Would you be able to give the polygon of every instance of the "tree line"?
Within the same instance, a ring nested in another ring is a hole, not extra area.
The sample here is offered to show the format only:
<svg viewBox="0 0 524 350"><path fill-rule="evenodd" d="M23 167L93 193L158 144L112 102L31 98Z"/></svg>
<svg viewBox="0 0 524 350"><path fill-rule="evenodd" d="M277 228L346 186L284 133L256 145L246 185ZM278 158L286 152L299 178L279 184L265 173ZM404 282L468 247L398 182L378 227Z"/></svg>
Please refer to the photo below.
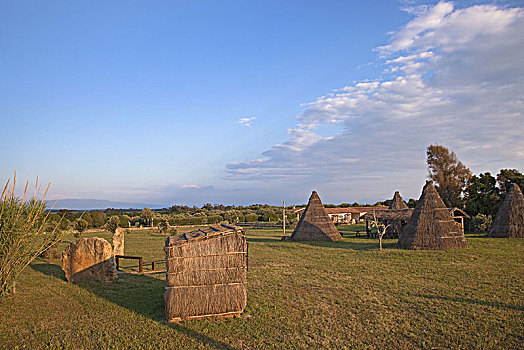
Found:
<svg viewBox="0 0 524 350"><path fill-rule="evenodd" d="M475 175L460 161L455 153L442 145L430 145L427 149L427 161L430 180L434 182L436 188L446 205L451 208L456 207L462 209L471 216L470 227L472 231L485 232L489 227L512 183L516 183L519 187L524 188L524 174L516 169L501 169L496 176L486 172Z"/></svg>

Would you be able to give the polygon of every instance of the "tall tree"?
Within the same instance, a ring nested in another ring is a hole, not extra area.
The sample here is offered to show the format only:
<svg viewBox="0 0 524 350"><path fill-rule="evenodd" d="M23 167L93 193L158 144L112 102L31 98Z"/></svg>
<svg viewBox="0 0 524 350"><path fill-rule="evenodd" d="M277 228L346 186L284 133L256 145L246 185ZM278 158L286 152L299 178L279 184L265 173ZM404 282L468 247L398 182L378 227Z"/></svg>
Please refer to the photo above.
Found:
<svg viewBox="0 0 524 350"><path fill-rule="evenodd" d="M153 213L151 209L146 207L144 207L140 215L140 220L145 224L151 226L153 226Z"/></svg>
<svg viewBox="0 0 524 350"><path fill-rule="evenodd" d="M437 190L448 207L462 207L462 194L468 181L471 177L471 172L463 163L459 161L455 153L450 151L449 149L441 145L430 145L427 149L427 161L429 173L429 177L435 184Z"/></svg>
<svg viewBox="0 0 524 350"><path fill-rule="evenodd" d="M524 174L515 169L501 169L497 177L497 183L503 197L507 193L512 183L516 183L521 189L524 189Z"/></svg>
<svg viewBox="0 0 524 350"><path fill-rule="evenodd" d="M466 210L471 216L475 216L479 214L491 215L493 218L496 214L501 202L499 190L496 186L497 182L495 178L488 172L482 173L478 176L474 175L471 178L465 191L465 202Z"/></svg>

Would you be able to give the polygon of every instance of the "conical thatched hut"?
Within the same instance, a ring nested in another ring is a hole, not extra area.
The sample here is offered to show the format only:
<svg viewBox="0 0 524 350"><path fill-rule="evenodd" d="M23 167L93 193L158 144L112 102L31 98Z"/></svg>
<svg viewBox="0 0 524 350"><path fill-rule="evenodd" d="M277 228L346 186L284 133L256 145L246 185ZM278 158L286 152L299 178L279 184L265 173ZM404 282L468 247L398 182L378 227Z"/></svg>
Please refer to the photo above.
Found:
<svg viewBox="0 0 524 350"><path fill-rule="evenodd" d="M406 203L403 200L399 193L399 191L396 191L393 198L391 203L389 207L389 209L395 209L393 210L400 209L408 209L408 207Z"/></svg>
<svg viewBox="0 0 524 350"><path fill-rule="evenodd" d="M307 206L290 238L291 240L300 241L335 241L343 238L328 215L316 191L313 191Z"/></svg>
<svg viewBox="0 0 524 350"><path fill-rule="evenodd" d="M512 184L512 185L506 196L502 205L498 211L488 235L488 236L493 237L518 238L524 238L524 197L521 190L517 184Z"/></svg>
<svg viewBox="0 0 524 350"><path fill-rule="evenodd" d="M398 247L406 249L437 249L460 248L468 247L468 244L459 226L453 219L448 209L439 195L432 183L428 181L423 189L422 194L412 215L407 224L403 229L400 235L398 243Z"/></svg>
<svg viewBox="0 0 524 350"><path fill-rule="evenodd" d="M165 313L167 321L174 321L211 316L232 316L240 314L246 306L247 300L246 275L247 271L247 243L243 229L239 227L226 225L218 225L185 233L181 235L167 238L165 244L167 274L166 274L165 307Z"/></svg>

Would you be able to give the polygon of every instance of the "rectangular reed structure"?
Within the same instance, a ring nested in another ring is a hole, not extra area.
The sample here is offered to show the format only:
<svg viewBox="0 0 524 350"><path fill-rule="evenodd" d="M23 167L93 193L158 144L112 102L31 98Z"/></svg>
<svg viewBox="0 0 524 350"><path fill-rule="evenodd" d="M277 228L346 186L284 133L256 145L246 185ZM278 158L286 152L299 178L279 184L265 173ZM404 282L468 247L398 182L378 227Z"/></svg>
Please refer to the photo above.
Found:
<svg viewBox="0 0 524 350"><path fill-rule="evenodd" d="M181 235L167 238L164 249L166 253L166 265L167 269L165 299L165 318L171 322L210 316L232 316L240 314L245 308L247 301L247 283L246 278L248 261L246 237L243 228L223 224L185 233Z"/></svg>

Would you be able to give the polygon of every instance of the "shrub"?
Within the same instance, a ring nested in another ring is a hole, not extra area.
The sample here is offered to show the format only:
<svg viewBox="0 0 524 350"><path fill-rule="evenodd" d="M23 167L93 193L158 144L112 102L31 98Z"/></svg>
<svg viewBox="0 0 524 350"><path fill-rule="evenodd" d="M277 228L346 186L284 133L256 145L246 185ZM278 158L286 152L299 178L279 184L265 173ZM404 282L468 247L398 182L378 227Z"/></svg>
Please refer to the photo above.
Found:
<svg viewBox="0 0 524 350"><path fill-rule="evenodd" d="M158 226L160 233L167 233L170 227L169 220L166 218L162 218L158 224Z"/></svg>
<svg viewBox="0 0 524 350"><path fill-rule="evenodd" d="M119 226L119 220L118 216L111 216L108 220L106 224L106 229L111 232L115 234L116 230Z"/></svg>
<svg viewBox="0 0 524 350"><path fill-rule="evenodd" d="M37 257L50 247L60 241L64 234L57 229L57 223L51 231L46 230L49 213L46 213L46 203L44 199L48 189L48 185L42 199L37 198L38 189L30 200L26 201L28 193L26 185L22 201L14 195L16 181L16 177L11 187L8 181L0 197L0 299L14 292L17 278L24 269ZM39 188L37 178L35 189Z"/></svg>
<svg viewBox="0 0 524 350"><path fill-rule="evenodd" d="M125 228L129 228L130 226L130 222L131 220L129 216L124 214L125 215L119 215L119 227Z"/></svg>
<svg viewBox="0 0 524 350"><path fill-rule="evenodd" d="M471 231L477 233L486 233L490 229L492 222L492 217L489 215L481 214L477 214L477 215L471 218L470 227Z"/></svg>
<svg viewBox="0 0 524 350"><path fill-rule="evenodd" d="M75 238L79 238L81 234L82 233L88 229L89 225L88 221L87 221L82 218L79 218L75 220L74 226L74 230L76 231L74 234Z"/></svg>

